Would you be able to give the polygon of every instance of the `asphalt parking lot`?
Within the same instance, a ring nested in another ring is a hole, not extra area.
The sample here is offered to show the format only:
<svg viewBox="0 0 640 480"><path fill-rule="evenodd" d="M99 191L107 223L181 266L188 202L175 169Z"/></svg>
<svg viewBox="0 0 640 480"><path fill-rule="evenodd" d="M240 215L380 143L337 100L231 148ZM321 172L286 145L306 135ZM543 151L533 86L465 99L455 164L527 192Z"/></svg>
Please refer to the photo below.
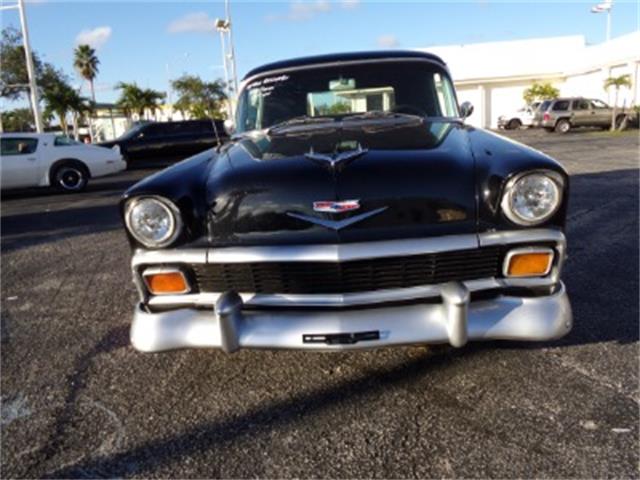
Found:
<svg viewBox="0 0 640 480"><path fill-rule="evenodd" d="M136 298L129 271L129 250L115 207L123 189L152 170L139 170L94 182L85 194L61 195L43 191L2 196L1 477L376 477L526 477L635 478L639 477L638 300L638 190L639 140L637 131L614 136L606 132L555 134L525 131L508 135L558 158L572 174L570 215L568 223L569 255L564 276L574 309L575 329L561 341L539 344L496 342L469 345L462 349L413 347L350 353L309 353L282 351L244 351L231 355L205 349L151 355L137 353L128 344L129 317Z"/></svg>

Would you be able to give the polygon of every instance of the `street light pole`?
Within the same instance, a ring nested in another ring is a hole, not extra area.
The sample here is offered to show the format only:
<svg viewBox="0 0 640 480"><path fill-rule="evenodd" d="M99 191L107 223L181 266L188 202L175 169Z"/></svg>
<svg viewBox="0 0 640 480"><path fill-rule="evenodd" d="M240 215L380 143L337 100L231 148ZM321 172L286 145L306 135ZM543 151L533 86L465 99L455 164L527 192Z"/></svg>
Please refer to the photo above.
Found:
<svg viewBox="0 0 640 480"><path fill-rule="evenodd" d="M43 133L44 129L39 104L39 98L35 76L35 71L29 38L28 27L25 13L24 0L18 0L18 6L22 31L24 49L26 58L26 64L29 82L30 96L36 129L37 133Z"/></svg>
<svg viewBox="0 0 640 480"><path fill-rule="evenodd" d="M230 18L229 0L225 0L225 11L226 19L216 19L215 24L215 28L220 34L223 61L223 65L225 77L225 87L228 99L227 105L229 118L233 117L236 98L238 91L238 83L236 71L235 56L235 51L233 42L232 29Z"/></svg>

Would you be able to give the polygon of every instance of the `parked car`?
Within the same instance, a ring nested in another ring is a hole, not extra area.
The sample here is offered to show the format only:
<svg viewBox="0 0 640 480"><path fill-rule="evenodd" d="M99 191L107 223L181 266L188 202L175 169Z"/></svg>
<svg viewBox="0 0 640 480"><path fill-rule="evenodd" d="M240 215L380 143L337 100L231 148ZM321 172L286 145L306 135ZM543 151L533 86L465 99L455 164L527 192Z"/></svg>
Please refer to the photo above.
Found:
<svg viewBox="0 0 640 480"><path fill-rule="evenodd" d="M561 98L544 101L536 113L534 121L535 125L541 127L550 132L567 133L573 128L582 127L596 127L607 128L611 126L612 112L612 108L600 100L577 97L573 98ZM616 119L617 125L621 122L625 115L621 112Z"/></svg>
<svg viewBox="0 0 640 480"><path fill-rule="evenodd" d="M387 51L302 58L265 65L248 72L239 94L233 140L219 149L209 150L139 182L122 196L121 214L133 250L132 271L139 298L135 305L130 339L137 350L152 352L189 347L218 347L230 353L241 348L290 348L335 350L446 342L458 348L471 339L548 340L567 334L572 324L571 307L560 275L566 254L565 227L569 177L561 165L543 153L463 123L473 110L469 102L459 106L449 72L442 59L421 51Z"/></svg>
<svg viewBox="0 0 640 480"><path fill-rule="evenodd" d="M157 159L172 160L183 159L215 146L227 140L228 136L224 129L223 120L190 120L188 121L154 122L147 122L136 125L117 139L99 143L100 146L109 148L118 147L128 165L141 160L153 160Z"/></svg>
<svg viewBox="0 0 640 480"><path fill-rule="evenodd" d="M521 108L515 111L498 117L498 127L511 130L523 127L528 127L532 126L536 110L540 105L541 102L536 102Z"/></svg>
<svg viewBox="0 0 640 480"><path fill-rule="evenodd" d="M76 192L84 189L90 179L116 173L125 169L126 165L120 154L116 151L80 143L68 137L51 133L7 133L0 135L1 160L0 164L2 189L53 186L66 192Z"/></svg>

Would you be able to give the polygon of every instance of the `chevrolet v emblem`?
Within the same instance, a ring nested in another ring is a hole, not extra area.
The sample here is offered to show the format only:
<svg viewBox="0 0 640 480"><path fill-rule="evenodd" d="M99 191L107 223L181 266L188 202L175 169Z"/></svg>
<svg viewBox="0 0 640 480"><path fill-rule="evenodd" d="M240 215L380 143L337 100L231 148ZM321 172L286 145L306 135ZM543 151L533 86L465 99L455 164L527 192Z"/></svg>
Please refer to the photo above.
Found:
<svg viewBox="0 0 640 480"><path fill-rule="evenodd" d="M362 213L342 220L332 220L299 214L291 212L287 212L288 216L304 221L331 229L336 231L366 219L382 212L389 208L385 206L371 211Z"/></svg>
<svg viewBox="0 0 640 480"><path fill-rule="evenodd" d="M329 155L327 154L318 153L314 152L313 147L311 147L309 152L305 154L305 157L317 163L329 166L330 168L334 170L341 165L346 164L363 155L369 151L367 149L363 149L361 145L358 144L358 148L354 150L351 150Z"/></svg>

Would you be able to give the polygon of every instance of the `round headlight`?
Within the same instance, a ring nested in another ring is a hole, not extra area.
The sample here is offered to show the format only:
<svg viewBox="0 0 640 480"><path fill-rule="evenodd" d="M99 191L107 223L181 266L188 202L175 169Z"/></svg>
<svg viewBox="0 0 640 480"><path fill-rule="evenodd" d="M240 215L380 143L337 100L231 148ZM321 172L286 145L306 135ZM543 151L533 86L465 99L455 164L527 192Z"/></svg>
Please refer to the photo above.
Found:
<svg viewBox="0 0 640 480"><path fill-rule="evenodd" d="M540 224L552 217L560 206L562 199L562 178L554 172L529 172L515 177L507 183L502 201L502 210L509 219L515 223L528 226Z"/></svg>
<svg viewBox="0 0 640 480"><path fill-rule="evenodd" d="M127 205L125 219L127 227L132 236L145 246L151 248L158 248L165 247L173 243L180 233L182 226L180 214L176 206L168 200L157 197L142 197L132 199Z"/></svg>

